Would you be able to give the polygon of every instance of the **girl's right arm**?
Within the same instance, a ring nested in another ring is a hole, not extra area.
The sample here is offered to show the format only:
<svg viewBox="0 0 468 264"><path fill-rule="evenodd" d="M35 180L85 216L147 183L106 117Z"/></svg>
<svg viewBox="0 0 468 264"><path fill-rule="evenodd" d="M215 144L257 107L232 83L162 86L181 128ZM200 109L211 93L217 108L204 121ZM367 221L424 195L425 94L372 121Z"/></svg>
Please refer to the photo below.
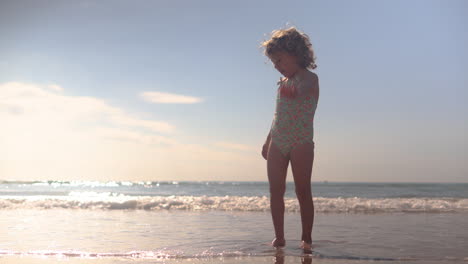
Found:
<svg viewBox="0 0 468 264"><path fill-rule="evenodd" d="M267 160L267 156L270 143L271 139L271 129L264 144L262 148L262 155L265 160Z"/></svg>
<svg viewBox="0 0 468 264"><path fill-rule="evenodd" d="M269 144L271 140L271 129L270 131L265 142L266 145L270 145Z"/></svg>

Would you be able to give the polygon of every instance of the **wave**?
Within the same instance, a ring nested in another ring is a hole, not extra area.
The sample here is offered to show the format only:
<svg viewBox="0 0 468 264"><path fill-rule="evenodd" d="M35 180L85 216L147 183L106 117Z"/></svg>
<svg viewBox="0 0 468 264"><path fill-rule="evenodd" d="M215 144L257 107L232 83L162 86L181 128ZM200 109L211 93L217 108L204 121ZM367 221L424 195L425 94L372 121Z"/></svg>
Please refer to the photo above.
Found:
<svg viewBox="0 0 468 264"><path fill-rule="evenodd" d="M0 180L0 184L8 185L9 184L23 185L40 186L63 187L110 187L133 186L148 186L171 185L177 185L180 183L176 181L161 181L163 182L145 181L134 182L128 181L110 181L106 182L94 181L51 181L53 180L45 181L12 181Z"/></svg>
<svg viewBox="0 0 468 264"><path fill-rule="evenodd" d="M112 210L147 210L151 211L164 210L179 210L202 211L212 210L225 211L270 211L270 202L268 196L129 196L115 193L77 192L72 192L65 196L0 196L0 209L52 209L56 208L67 209ZM314 197L314 203L315 211L328 213L371 213L404 212L414 213L421 212L437 213L454 212L468 212L468 199L448 198L382 198L378 199L360 198L334 198ZM296 198L285 198L285 207L287 212L299 212L299 205Z"/></svg>
<svg viewBox="0 0 468 264"><path fill-rule="evenodd" d="M246 182L224 181L109 181L105 182L95 181L55 181L51 180L45 181L16 181L0 180L0 184L9 185L23 185L40 186L63 187L110 187L133 186L142 186L147 187L151 186L172 185L211 185L209 184L218 185L249 185L264 184L268 184L268 182L264 182L250 181Z"/></svg>

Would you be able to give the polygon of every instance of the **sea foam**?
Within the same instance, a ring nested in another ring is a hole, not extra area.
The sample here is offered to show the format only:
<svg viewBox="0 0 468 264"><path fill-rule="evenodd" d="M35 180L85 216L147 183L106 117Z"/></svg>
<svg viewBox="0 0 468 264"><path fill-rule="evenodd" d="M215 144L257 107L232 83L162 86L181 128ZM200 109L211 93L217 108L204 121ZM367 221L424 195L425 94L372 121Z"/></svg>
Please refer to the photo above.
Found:
<svg viewBox="0 0 468 264"><path fill-rule="evenodd" d="M52 209L56 208L67 209L112 210L180 210L203 211L211 210L230 211L270 211L269 197L265 196L130 196L113 193L79 192L72 192L67 196L0 196L0 209ZM319 212L342 213L374 213L397 212L429 212L434 213L457 212L468 212L468 199L448 198L377 198L373 199L367 198L334 198L314 197L314 203L315 211ZM296 198L285 198L285 207L287 212L299 212L299 205Z"/></svg>

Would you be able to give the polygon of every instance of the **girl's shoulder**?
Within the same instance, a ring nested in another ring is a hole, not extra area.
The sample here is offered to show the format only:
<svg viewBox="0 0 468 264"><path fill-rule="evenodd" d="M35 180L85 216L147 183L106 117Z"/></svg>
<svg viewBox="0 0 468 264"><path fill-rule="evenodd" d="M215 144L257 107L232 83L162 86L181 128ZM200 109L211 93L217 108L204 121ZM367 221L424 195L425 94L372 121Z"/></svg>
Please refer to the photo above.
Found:
<svg viewBox="0 0 468 264"><path fill-rule="evenodd" d="M304 90L311 91L317 89L318 89L318 76L317 74L313 72L307 71L305 75L304 73L303 79L300 81L300 85L299 86Z"/></svg>
<svg viewBox="0 0 468 264"><path fill-rule="evenodd" d="M314 84L318 83L318 75L316 73L309 71L308 70L304 76L304 80L303 80L305 83L311 85L309 84Z"/></svg>
<svg viewBox="0 0 468 264"><path fill-rule="evenodd" d="M303 75L303 79L300 81L299 88L299 95L302 96L313 96L318 102L319 90L318 80L318 76L317 74L313 72L308 71Z"/></svg>

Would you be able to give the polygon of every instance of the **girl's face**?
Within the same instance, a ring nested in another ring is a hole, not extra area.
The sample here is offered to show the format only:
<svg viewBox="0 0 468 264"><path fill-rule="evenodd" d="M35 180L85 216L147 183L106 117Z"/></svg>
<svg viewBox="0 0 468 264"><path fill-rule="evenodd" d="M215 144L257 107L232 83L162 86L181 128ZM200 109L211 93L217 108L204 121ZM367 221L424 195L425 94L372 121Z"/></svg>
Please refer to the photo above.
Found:
<svg viewBox="0 0 468 264"><path fill-rule="evenodd" d="M301 68L298 64L298 62L297 57L289 54L290 53L284 52L276 52L270 56L270 58L273 63L275 68L284 76L288 78L290 78L296 74Z"/></svg>

